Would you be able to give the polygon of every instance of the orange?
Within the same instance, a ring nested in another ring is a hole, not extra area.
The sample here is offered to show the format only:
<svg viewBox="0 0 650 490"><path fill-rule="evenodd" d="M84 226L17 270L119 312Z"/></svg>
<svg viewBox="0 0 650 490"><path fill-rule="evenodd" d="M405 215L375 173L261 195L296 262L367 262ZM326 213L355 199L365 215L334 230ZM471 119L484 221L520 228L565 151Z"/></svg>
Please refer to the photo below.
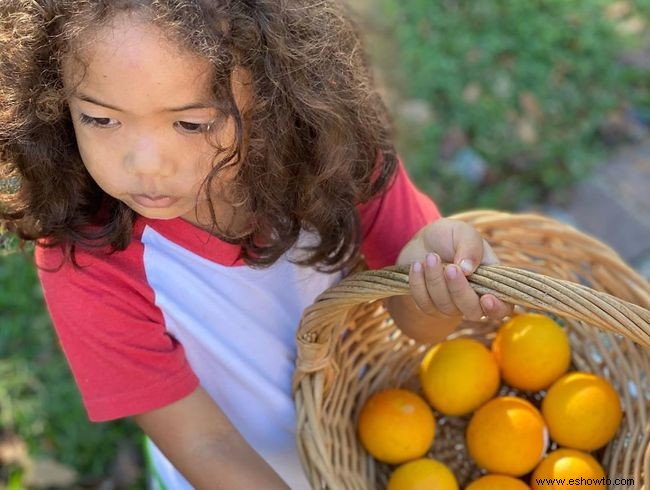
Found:
<svg viewBox="0 0 650 490"><path fill-rule="evenodd" d="M426 458L422 458L404 464L397 468L390 476L386 490L458 490L458 486L456 478L447 466L437 460Z"/></svg>
<svg viewBox="0 0 650 490"><path fill-rule="evenodd" d="M486 475L470 483L464 490L530 490L529 486L521 480L513 477L502 475Z"/></svg>
<svg viewBox="0 0 650 490"><path fill-rule="evenodd" d="M433 413L426 401L416 394L410 391L402 389L389 389L376 393L368 398L361 409L358 425L358 433L362 444L369 453L378 460L388 463L397 464L418 458L424 455L433 443L436 425Z"/></svg>
<svg viewBox="0 0 650 490"><path fill-rule="evenodd" d="M535 469L531 477L531 490L574 490L578 482L584 488L606 490L604 469L592 456L586 453L570 449L559 449L550 453ZM543 479L565 479L564 485L557 482L553 486L539 480ZM570 479L578 479L572 486L569 482Z"/></svg>
<svg viewBox="0 0 650 490"><path fill-rule="evenodd" d="M566 334L562 327L549 317L540 314L528 313L515 316L500 327L492 344L492 350L499 366L504 381L511 386L523 390L536 391L547 388L563 374L567 371L571 358L570 345Z"/></svg>
<svg viewBox="0 0 650 490"><path fill-rule="evenodd" d="M548 444L548 432L541 414L531 403L518 397L504 396L489 401L475 412L470 421L466 433L467 447L471 456L479 466L490 472L512 476L521 476L532 470L539 462L544 455Z"/></svg>
<svg viewBox="0 0 650 490"><path fill-rule="evenodd" d="M622 417L620 400L614 388L603 378L591 373L579 372L571 372L562 377L553 384L548 391L542 403L542 412L549 429L551 438L557 442L559 446L587 451L598 449L608 443L614 436L620 424Z"/></svg>
<svg viewBox="0 0 650 490"><path fill-rule="evenodd" d="M474 410L496 394L500 384L498 366L491 352L483 345L474 339L460 338L441 342L431 348L422 361L420 368L420 380L425 396L434 408L446 415L464 415Z"/></svg>

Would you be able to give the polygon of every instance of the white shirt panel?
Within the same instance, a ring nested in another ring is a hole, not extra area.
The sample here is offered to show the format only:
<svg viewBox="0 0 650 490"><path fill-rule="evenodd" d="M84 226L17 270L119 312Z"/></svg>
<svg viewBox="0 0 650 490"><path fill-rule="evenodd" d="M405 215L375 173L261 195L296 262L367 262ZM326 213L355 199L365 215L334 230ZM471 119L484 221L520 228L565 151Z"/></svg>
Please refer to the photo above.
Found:
<svg viewBox="0 0 650 490"><path fill-rule="evenodd" d="M188 361L204 387L247 441L283 478L291 488L300 490L309 488L298 458L295 442L295 411L291 394L291 384L296 355L295 334L304 309L312 304L319 294L340 280L341 273L325 274L311 268L296 266L288 261L289 253L267 269L257 270L246 266L230 267L215 263L197 255L162 236L150 227L146 227L143 234L145 268L147 279L155 294L156 304L163 313L167 330L183 345ZM152 449L154 464L170 489L191 488L180 475L172 475L173 468L159 451ZM299 244L306 244L311 237L303 232Z"/></svg>

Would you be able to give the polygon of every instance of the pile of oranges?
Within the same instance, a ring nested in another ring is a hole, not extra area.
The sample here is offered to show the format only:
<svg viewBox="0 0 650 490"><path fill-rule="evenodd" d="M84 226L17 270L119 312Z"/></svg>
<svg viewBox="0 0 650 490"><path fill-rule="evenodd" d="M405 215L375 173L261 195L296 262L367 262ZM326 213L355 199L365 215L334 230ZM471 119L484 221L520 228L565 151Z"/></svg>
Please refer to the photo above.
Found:
<svg viewBox="0 0 650 490"><path fill-rule="evenodd" d="M615 390L604 378L588 372L568 372L571 356L569 341L563 328L545 314L525 313L514 317L500 326L490 349L474 339L459 338L438 343L426 353L420 365L419 378L424 397L405 389L387 389L374 394L363 404L358 423L358 435L363 446L376 460L396 466L389 477L388 490L458 490L458 483L452 471L441 462L424 456L432 447L436 428L436 412L446 416L470 416L464 437L467 449L474 462L488 473L467 485L466 490L517 490L550 488L548 485L537 485L536 480L546 478L585 478L599 479L606 477L603 468L589 452L603 447L615 436L622 419L621 403ZM525 399L515 396L496 396L502 382L513 388L542 396L541 411ZM560 448L547 454L551 439ZM521 477L530 475L528 485ZM605 489L605 484L589 487Z"/></svg>

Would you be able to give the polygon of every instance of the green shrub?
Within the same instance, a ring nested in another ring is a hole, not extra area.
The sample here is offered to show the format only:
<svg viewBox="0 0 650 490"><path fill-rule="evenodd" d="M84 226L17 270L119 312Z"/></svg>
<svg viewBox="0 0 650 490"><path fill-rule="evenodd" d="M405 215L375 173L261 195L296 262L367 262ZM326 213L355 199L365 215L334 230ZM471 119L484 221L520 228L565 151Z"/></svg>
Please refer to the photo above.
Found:
<svg viewBox="0 0 650 490"><path fill-rule="evenodd" d="M398 48L399 66L397 80L407 97L426 101L433 110L433 120L423 125L397 123L401 130L400 149L419 184L435 197L445 212L474 207L516 208L541 199L550 190L560 189L587 174L602 157L603 146L598 136L598 130L606 115L631 103L648 104L648 72L616 62L622 50L634 37L625 34L635 20L648 21L650 0L619 1L612 12L612 2L603 0L474 0L382 0L379 19L385 32L394 33ZM452 162L454 156L444 155L443 144L448 145L454 134L487 162L487 169L475 182L465 179ZM382 53L373 53L381 65Z"/></svg>

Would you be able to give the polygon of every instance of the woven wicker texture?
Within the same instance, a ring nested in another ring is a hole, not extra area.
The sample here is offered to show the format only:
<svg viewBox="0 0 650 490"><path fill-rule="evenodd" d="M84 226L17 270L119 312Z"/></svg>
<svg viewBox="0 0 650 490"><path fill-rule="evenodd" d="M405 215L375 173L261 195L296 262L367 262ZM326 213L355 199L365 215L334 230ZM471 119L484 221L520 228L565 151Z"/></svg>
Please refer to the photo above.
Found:
<svg viewBox="0 0 650 490"><path fill-rule="evenodd" d="M624 416L616 437L604 448L594 453L610 478L634 478L635 486L616 488L646 488L650 471L650 288L647 282L624 263L616 253L597 240L555 220L535 214L511 214L492 211L476 211L451 216L473 224L489 242L502 262L499 266L480 266L468 280L480 295L489 292L525 311L535 311L549 314L566 327L572 350L572 370L584 370L598 374L610 381L620 395ZM297 333L298 357L293 386L297 413L297 442L303 466L314 489L384 489L392 467L377 462L364 451L356 435L357 420L363 402L374 392L390 387L403 387L422 394L417 375L418 366L429 345L420 344L401 334L384 308L382 300L388 296L408 294L408 268L390 267L379 271L357 270L318 297L314 304L305 311ZM436 412L437 426L434 444L428 455L449 464L462 486L482 474L465 452L464 433L469 417L444 417ZM496 322L465 322L449 338L470 337L489 345L498 326ZM526 398L539 408L542 396L524 393L502 386L499 394L515 394Z"/></svg>

